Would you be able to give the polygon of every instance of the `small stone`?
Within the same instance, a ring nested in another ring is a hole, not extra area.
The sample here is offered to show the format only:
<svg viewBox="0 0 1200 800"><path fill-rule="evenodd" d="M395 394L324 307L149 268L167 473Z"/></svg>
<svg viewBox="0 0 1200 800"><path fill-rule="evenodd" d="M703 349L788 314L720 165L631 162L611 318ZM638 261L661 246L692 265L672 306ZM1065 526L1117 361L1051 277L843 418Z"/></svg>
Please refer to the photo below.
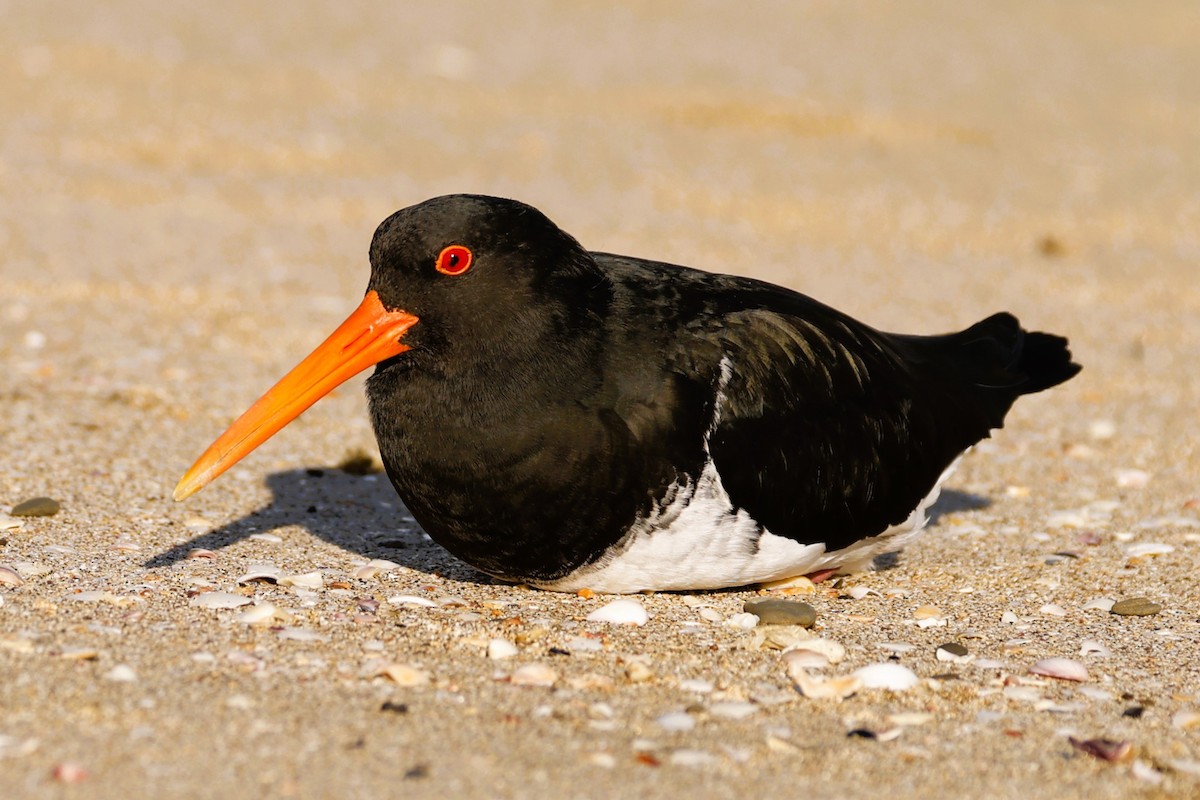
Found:
<svg viewBox="0 0 1200 800"><path fill-rule="evenodd" d="M801 601L768 598L746 601L744 605L744 612L758 617L760 624L767 625L797 625L806 628L812 627L816 620L817 612L811 605Z"/></svg>
<svg viewBox="0 0 1200 800"><path fill-rule="evenodd" d="M52 516L60 511L61 505L58 501L48 497L36 497L19 503L13 507L10 513L15 517L33 517Z"/></svg>
<svg viewBox="0 0 1200 800"><path fill-rule="evenodd" d="M612 624L624 624L638 626L644 626L648 621L648 613L639 601L623 598L611 602L589 614L586 619L590 622L602 622Z"/></svg>
<svg viewBox="0 0 1200 800"><path fill-rule="evenodd" d="M1109 611L1113 614L1124 616L1146 616L1158 614L1162 611L1162 606L1144 597L1135 597L1120 600L1114 603Z"/></svg>

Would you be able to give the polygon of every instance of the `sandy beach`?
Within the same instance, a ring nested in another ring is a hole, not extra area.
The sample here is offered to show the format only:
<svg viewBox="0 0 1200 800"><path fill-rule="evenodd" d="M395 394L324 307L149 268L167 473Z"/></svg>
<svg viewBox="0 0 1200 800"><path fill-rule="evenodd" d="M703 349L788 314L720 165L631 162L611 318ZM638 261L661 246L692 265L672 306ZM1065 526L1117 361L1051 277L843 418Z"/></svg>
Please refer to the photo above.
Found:
<svg viewBox="0 0 1200 800"><path fill-rule="evenodd" d="M8 798L481 797L1182 798L1200 795L1200 451L1200 7L1192 2L1072 4L686 3L376 4L113 3L0 3L0 781ZM800 290L881 329L927 334L960 329L1000 309L1068 338L1084 373L1060 388L1019 401L1004 428L961 462L921 539L878 570L774 595L816 608L812 630L752 623L742 610L761 590L637 595L650 620L640 627L587 620L610 600L500 584L457 561L421 533L381 473L359 378L343 386L203 492L181 504L170 499L177 478L223 428L343 319L363 296L373 229L396 209L451 191L511 196L538 207L587 247L762 278ZM904 665L918 680L902 692L862 686L844 698L806 696L783 650L814 639L836 657L804 674L831 681L878 662ZM1047 659L1070 659L1087 670L1082 682L1030 672ZM10 516L16 505L43 496L60 504L52 516ZM1147 615L1114 615L1110 605L1140 597Z"/></svg>

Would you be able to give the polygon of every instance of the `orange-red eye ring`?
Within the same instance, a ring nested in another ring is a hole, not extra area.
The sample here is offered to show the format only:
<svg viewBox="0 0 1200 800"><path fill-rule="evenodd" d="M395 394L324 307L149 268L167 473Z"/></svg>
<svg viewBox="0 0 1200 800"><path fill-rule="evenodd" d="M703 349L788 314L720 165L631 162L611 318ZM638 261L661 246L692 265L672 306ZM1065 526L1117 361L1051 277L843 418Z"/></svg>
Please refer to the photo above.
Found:
<svg viewBox="0 0 1200 800"><path fill-rule="evenodd" d="M439 253L435 266L438 272L452 276L461 275L470 269L473 259L473 255L470 249L461 245L449 245Z"/></svg>

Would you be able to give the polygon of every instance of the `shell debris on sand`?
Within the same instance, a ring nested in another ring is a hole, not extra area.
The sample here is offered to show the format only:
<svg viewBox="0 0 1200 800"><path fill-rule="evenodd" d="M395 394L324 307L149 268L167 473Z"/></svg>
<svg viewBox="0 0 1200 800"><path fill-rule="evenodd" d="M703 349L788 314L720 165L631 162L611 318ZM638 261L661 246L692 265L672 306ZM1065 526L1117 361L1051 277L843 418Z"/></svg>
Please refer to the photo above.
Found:
<svg viewBox="0 0 1200 800"><path fill-rule="evenodd" d="M1076 660L1062 657L1055 657L1041 660L1032 665L1029 670L1032 674L1079 682L1085 682L1090 680L1090 676L1085 666Z"/></svg>
<svg viewBox="0 0 1200 800"><path fill-rule="evenodd" d="M560 679L557 671L543 663L532 663L521 666L510 675L509 682L515 685L537 687L551 687Z"/></svg>
<svg viewBox="0 0 1200 800"><path fill-rule="evenodd" d="M220 591L199 593L188 602L190 606L209 609L233 609L253 603L252 599L243 595Z"/></svg>
<svg viewBox="0 0 1200 800"><path fill-rule="evenodd" d="M626 598L622 598L611 602L591 612L586 618L588 622L597 622L642 626L648 622L649 616L644 606L638 601Z"/></svg>
<svg viewBox="0 0 1200 800"><path fill-rule="evenodd" d="M919 679L913 671L904 665L890 662L881 662L862 667L854 671L852 675L860 680L864 688L873 688L884 689L896 692L906 691L918 685Z"/></svg>

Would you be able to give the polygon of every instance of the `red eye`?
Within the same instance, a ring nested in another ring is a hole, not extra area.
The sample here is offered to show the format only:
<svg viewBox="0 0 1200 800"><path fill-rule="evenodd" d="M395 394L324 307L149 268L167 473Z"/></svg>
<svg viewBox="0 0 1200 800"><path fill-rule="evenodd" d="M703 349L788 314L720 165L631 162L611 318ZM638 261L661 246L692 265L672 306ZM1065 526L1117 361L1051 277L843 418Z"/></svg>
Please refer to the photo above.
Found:
<svg viewBox="0 0 1200 800"><path fill-rule="evenodd" d="M461 245L451 245L444 248L437 257L436 270L444 274L454 276L463 274L470 268L473 258L471 250Z"/></svg>

